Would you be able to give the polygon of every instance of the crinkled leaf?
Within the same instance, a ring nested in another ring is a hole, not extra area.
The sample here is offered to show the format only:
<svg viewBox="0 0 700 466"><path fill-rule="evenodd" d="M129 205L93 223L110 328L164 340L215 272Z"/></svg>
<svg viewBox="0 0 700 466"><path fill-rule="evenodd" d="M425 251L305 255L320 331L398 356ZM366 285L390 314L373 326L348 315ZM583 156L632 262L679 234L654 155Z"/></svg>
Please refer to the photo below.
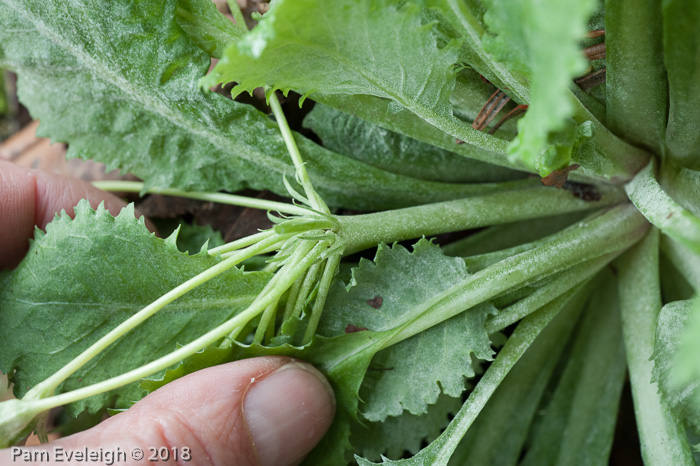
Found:
<svg viewBox="0 0 700 466"><path fill-rule="evenodd" d="M430 442L437 437L449 422L449 416L457 412L462 404L460 399L442 395L434 405L429 405L425 414L417 415L405 412L396 417L389 417L383 422L370 422L364 421L360 424L353 425L350 439L356 451L363 456L373 461L379 460L381 454L393 459L400 458L407 451L414 455L419 451L424 441Z"/></svg>
<svg viewBox="0 0 700 466"><path fill-rule="evenodd" d="M320 99L338 108L350 104L355 107L351 113L362 113L361 118L380 121L383 127L392 129L441 147L475 159L509 167L515 166L519 169L525 169L521 164L513 164L506 157L506 142L473 129L456 120L437 122L427 114L422 114L429 122L397 105L396 101L366 94L333 94L326 90L324 94L314 93L314 99ZM454 111L460 118L473 119L491 92L490 85L483 82L478 72L462 70L458 75L455 91L451 95ZM461 40L462 36L445 24L440 12L435 9L427 9L423 2L410 2L419 4L423 9L420 13L422 24L434 34L438 49L443 49L456 40ZM218 80L226 81L233 78L231 73L250 72L250 69L226 69L223 64L214 72L222 75L207 78L209 84ZM224 48L225 43L209 44L200 44L202 40L200 31L195 31L191 36L201 47L208 50ZM494 174L501 175L504 171L492 166L493 175L480 179L484 181L495 180ZM322 11L326 20L328 9L335 4L321 4ZM352 98L363 97L359 107L351 104ZM328 81L321 84L326 87L333 86L335 81ZM513 131L515 119L505 125ZM470 143L464 144L456 144L455 137ZM304 15L304 21L313 21L312 15ZM401 66L413 68L413 59L406 64ZM489 59L492 65L502 69L500 65ZM298 61L292 61L289 66L298 66ZM217 22L220 18L210 18L213 23ZM263 65L276 67L277 63ZM330 45L325 42L320 43L324 47ZM304 55L300 54L299 60L304 60ZM300 48L310 45L301 43ZM397 119L402 121L394 126ZM397 27L392 24L387 29ZM253 31L252 36L260 33ZM350 101L342 100L350 97ZM372 33L380 34L379 30ZM443 31L446 26L449 31ZM211 51L213 56L219 56ZM232 51L235 56L238 52ZM461 134L456 136L455 131ZM487 169L482 166L482 171Z"/></svg>
<svg viewBox="0 0 700 466"><path fill-rule="evenodd" d="M499 353L495 361L491 364L459 411L442 434L435 440L413 457L394 461L384 458L381 464L399 466L446 466L456 447L484 407L487 402L519 359L540 333L563 308L574 309L581 303L576 301L570 301L565 297L561 297L524 319L515 330ZM369 466L374 464L364 458L356 456L356 460L360 466Z"/></svg>
<svg viewBox="0 0 700 466"><path fill-rule="evenodd" d="M383 421L388 416L396 416L407 410L414 414L424 414L428 405L436 402L441 392L457 398L465 389L465 378L474 375L471 359L472 352L479 359L490 359L493 353L484 324L487 315L495 309L490 305L481 305L446 321L378 353L373 360L370 371L361 391L361 397L365 403L362 415L372 421ZM466 267L461 259L445 257L438 246L424 239L416 243L412 253L398 244L391 248L381 245L373 262L363 260L353 272L353 279L347 292L341 282L336 281L327 298L326 309L319 325L319 333L328 336L344 334L349 326L377 331L389 330L415 309L467 277Z"/></svg>
<svg viewBox="0 0 700 466"><path fill-rule="evenodd" d="M237 81L238 85L232 90L234 94L262 87L286 91L294 89L306 94L317 92L323 94L366 94L390 99L407 108L418 106L444 116L451 116L449 95L454 85L454 74L452 68L456 60L457 48L451 45L440 49L429 27L422 26L420 9L411 5L400 7L392 0L338 0L331 2L316 0L280 0L274 3L255 29L239 41L228 48L224 56L204 82L209 86L222 82Z"/></svg>
<svg viewBox="0 0 700 466"><path fill-rule="evenodd" d="M85 200L76 207L75 221L64 214L47 225L46 234L38 230L25 260L3 279L0 289L0 370L11 375L16 395L21 396L31 387L47 378L117 325L176 286L221 261L204 253L192 256L177 250L175 236L163 241L147 231L143 222L134 217L133 206L126 208L115 219L101 206L94 212ZM187 343L246 308L269 280L270 274L260 272L246 273L233 269L200 286L167 306L94 358L59 387L59 391L73 390L120 374L173 351L177 344ZM122 407L143 396L143 391L134 383L120 389L75 403L68 407L74 415L87 408L93 413L106 405Z"/></svg>
<svg viewBox="0 0 700 466"><path fill-rule="evenodd" d="M686 328L681 337L680 344L675 364L673 377L670 381L677 386L700 386L700 363L697 358L700 353L700 299L695 299L690 302L690 314ZM700 390L696 390L689 402L692 406L692 410L697 413L700 413ZM695 427L695 432L700 434L700 419L697 417L687 423Z"/></svg>
<svg viewBox="0 0 700 466"><path fill-rule="evenodd" d="M700 434L700 372L697 361L698 339L698 332L700 328L700 300L696 299L669 303L662 308L657 322L655 347L653 357L655 362L653 371L654 379L658 384L664 399L674 411L696 434Z"/></svg>
<svg viewBox="0 0 700 466"><path fill-rule="evenodd" d="M583 0L574 2L522 0L511 1L497 0L488 0L484 18L491 35L484 37L484 47L499 60L504 61L514 70L530 79L530 102L525 117L518 122L518 135L508 148L512 157L524 161L527 166L538 171L543 176L568 164L575 139L574 129L572 97L569 88L572 78L586 70L586 62L577 42L584 37L586 21L596 5L593 0Z"/></svg>
<svg viewBox="0 0 700 466"><path fill-rule="evenodd" d="M202 83L209 86L222 82L235 81L239 83L232 92L250 91L259 86L286 92L291 89L317 97L358 95L379 97L387 103L389 113L407 110L454 138L458 138L482 150L500 152L505 144L502 140L476 130L453 116L449 98L455 83L454 65L457 59L458 43L454 41L441 48L432 29L432 23L424 24L421 8L415 5L388 0L339 0L332 2L317 0L281 0L274 3L257 28L239 41L231 45L213 71Z"/></svg>
<svg viewBox="0 0 700 466"><path fill-rule="evenodd" d="M437 22L436 31L450 38L461 38L463 42L460 51L459 61L467 64L491 83L500 89L508 89L511 96L519 103L526 103L529 99L529 93L524 76L513 72L504 64L495 60L484 48L482 42L486 28L484 23L485 5L479 0L408 0L414 3L428 8L426 15L431 20Z"/></svg>
<svg viewBox="0 0 700 466"><path fill-rule="evenodd" d="M473 377L475 373L472 365L471 354L482 360L492 360L493 353L484 325L487 315L495 313L496 309L491 304L484 304L452 318L402 342L379 352L373 359L367 376L360 390L360 397L363 401L363 417L373 421L383 421L388 416L396 416L406 410L414 414L425 413L428 405L436 403L440 392L457 398L467 387L465 378Z"/></svg>
<svg viewBox="0 0 700 466"><path fill-rule="evenodd" d="M145 180L147 188L176 188L201 191L236 190L247 187L272 190L279 194L286 194L283 175L293 178L294 169L276 124L254 108L199 89L196 83L209 67L209 58L181 29L181 9L176 21L176 2L106 2L97 7L90 2L61 0L49 3L36 0L1 0L0 5L0 64L18 72L19 98L41 122L39 134L69 143L69 156L96 159L113 168L129 171ZM398 207L468 194L462 186L426 182L394 175L333 153L298 135L297 141L314 185L328 204L364 209ZM190 6L209 19L209 10L196 8L194 1Z"/></svg>

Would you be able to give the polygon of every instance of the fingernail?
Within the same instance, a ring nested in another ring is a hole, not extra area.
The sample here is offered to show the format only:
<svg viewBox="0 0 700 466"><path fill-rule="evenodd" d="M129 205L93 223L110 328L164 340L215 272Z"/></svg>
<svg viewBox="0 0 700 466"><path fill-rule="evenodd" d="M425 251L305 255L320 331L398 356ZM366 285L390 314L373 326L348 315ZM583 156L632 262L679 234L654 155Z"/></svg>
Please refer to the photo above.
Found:
<svg viewBox="0 0 700 466"><path fill-rule="evenodd" d="M330 425L335 409L335 400L330 385L322 375L312 366L295 361L291 361L252 386L246 395L243 406L245 419L262 466L285 466L298 464L313 448L323 436Z"/></svg>

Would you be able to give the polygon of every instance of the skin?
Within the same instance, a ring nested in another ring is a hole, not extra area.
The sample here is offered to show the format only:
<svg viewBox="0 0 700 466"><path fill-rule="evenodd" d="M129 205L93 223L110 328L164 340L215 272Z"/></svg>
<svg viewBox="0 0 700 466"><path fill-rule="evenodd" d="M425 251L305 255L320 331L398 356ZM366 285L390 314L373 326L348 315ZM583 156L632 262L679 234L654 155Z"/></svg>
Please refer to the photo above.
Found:
<svg viewBox="0 0 700 466"><path fill-rule="evenodd" d="M323 376L310 365L286 357L266 357L239 361L206 369L184 377L150 394L127 411L112 417L92 429L41 446L0 450L0 464L66 464L65 455L61 463L54 450L59 447L65 452L101 451L105 454L123 452L124 458L115 456L114 464L125 465L154 464L147 459L164 446L171 454L169 461L157 461L162 465L172 464L241 466L245 465L282 466L298 464L323 436L330 425L335 411L335 400L330 386ZM15 267L25 254L35 227L43 228L62 208L70 213L81 198L87 198L94 209L101 201L113 215L117 215L125 203L83 181L25 169L0 160L0 269ZM144 458L135 460L137 449L143 452ZM174 459L173 451L178 451L179 461Z"/></svg>

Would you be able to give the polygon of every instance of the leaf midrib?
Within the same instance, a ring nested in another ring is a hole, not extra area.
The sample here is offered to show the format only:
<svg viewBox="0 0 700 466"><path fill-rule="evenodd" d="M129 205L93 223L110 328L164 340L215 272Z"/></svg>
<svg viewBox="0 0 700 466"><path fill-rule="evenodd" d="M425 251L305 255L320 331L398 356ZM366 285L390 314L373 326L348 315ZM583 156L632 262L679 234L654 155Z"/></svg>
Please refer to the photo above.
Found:
<svg viewBox="0 0 700 466"><path fill-rule="evenodd" d="M87 308L101 308L113 312L128 309L141 309L151 303L150 301L140 304L132 302L121 302L109 301L109 303L100 302L72 301L46 301L38 302L17 298L11 298L4 301L17 303L33 307L40 306L64 306L74 308L84 307ZM226 298L201 300L203 299L197 299L191 302L170 303L157 313L159 313L185 310L190 309L209 309L214 307L218 308L243 306L254 300L257 294L252 294Z"/></svg>

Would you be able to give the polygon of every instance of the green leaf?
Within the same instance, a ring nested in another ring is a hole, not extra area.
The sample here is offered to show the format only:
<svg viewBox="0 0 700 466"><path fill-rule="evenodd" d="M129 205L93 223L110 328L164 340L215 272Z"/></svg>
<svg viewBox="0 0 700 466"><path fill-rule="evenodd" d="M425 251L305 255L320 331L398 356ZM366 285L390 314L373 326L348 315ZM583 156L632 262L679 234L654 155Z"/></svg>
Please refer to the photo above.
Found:
<svg viewBox="0 0 700 466"><path fill-rule="evenodd" d="M615 133L660 152L668 114L668 84L664 67L659 65L659 58L664 56L661 7L661 0L605 0L606 90L605 98L606 108L606 123Z"/></svg>
<svg viewBox="0 0 700 466"><path fill-rule="evenodd" d="M214 2L207 0L178 0L175 12L178 24L187 35L203 50L209 55L219 59L223 54L228 43L238 40L243 34L243 29L238 27L218 11Z"/></svg>
<svg viewBox="0 0 700 466"><path fill-rule="evenodd" d="M522 162L510 160L507 156L507 141L486 135L489 139L490 145L486 148L471 144L471 139L460 139L468 142L460 145L454 136L432 125L410 111L396 108L392 101L386 99L365 95L320 95L313 98L318 101L344 112L349 113L381 127L472 159L525 172L530 171Z"/></svg>
<svg viewBox="0 0 700 466"><path fill-rule="evenodd" d="M641 446L642 455L646 464L695 465L686 437L685 429L662 399L657 383L652 382L654 344L658 315L661 309L661 294L659 280L659 231L653 228L643 240L620 259L618 268L620 279L619 291L623 333L631 386L635 404L635 414ZM700 352L695 351L695 357Z"/></svg>
<svg viewBox="0 0 700 466"><path fill-rule="evenodd" d="M488 148L484 149L468 144L456 144L455 137L447 134L421 119L414 114L397 106L393 100L365 95L321 94L315 93L314 98L324 101L337 108L351 106L347 110L375 123L379 121L384 127L441 147L468 157L508 167L514 166L505 156L506 144L498 139L490 137L466 127L460 129L469 133L461 137L465 140L480 139L479 145L483 145L488 141ZM492 92L491 86L480 80L479 73L462 70L458 75L455 90L451 96L455 114L464 119L473 119ZM438 47L442 48L452 41L461 37L449 24L445 24L445 18L436 8L423 9L421 18L423 24L429 23L435 26L432 30L436 36ZM208 50L221 48L228 44L220 43L199 45ZM192 37L198 44L202 41L200 32L196 30ZM489 65L505 72L506 70L489 58ZM505 127L514 128L515 119L506 123ZM217 22L220 18L211 16L210 21ZM352 102L355 97L360 98L360 102ZM322 5L323 11L327 9L329 5ZM482 56L487 57L486 53L479 51ZM413 2L424 6L422 2ZM522 166L514 167L523 170Z"/></svg>
<svg viewBox="0 0 700 466"><path fill-rule="evenodd" d="M584 37L586 21L594 8L595 2L591 0L573 2L522 0L512 1L488 0L484 18L491 34L483 38L484 47L499 60L504 61L515 71L530 78L530 100L527 112L518 124L518 135L509 147L509 152L513 158L519 159L543 176L568 165L575 137L573 120L574 108L569 88L572 78L586 70L586 64L577 42Z"/></svg>
<svg viewBox="0 0 700 466"><path fill-rule="evenodd" d="M49 4L36 0L1 0L0 5L0 64L18 72L19 98L41 122L40 135L69 143L69 156L103 161L109 169L116 168L131 172L145 180L145 189L176 188L199 191L237 190L247 187L267 189L286 196L283 176L293 177L294 169L276 124L254 108L199 89L196 82L209 68L209 58L183 31L175 19L175 0L154 3L108 2L96 9L92 3L63 0ZM331 152L298 135L296 139L315 187L328 204L361 209L376 209L396 207L464 196L474 192L474 187L425 182L390 174Z"/></svg>
<svg viewBox="0 0 700 466"><path fill-rule="evenodd" d="M626 365L617 298L617 284L612 272L605 270L601 284L589 303L577 333L571 352L568 356L564 370L549 403L542 407L543 415L534 428L527 452L521 464L525 466L534 465L556 465L607 464L612 445L620 396L624 382Z"/></svg>
<svg viewBox="0 0 700 466"><path fill-rule="evenodd" d="M371 369L360 391L360 398L364 401L363 416L370 421L384 421L387 416L399 416L405 409L414 414L425 414L428 405L436 403L441 392L457 398L465 389L465 378L474 376L471 360L472 353L479 359L490 360L493 354L484 324L487 315L496 311L491 305L480 305L378 353L372 361ZM363 259L354 271L352 281L347 291L341 282L336 281L327 298L326 307L318 329L319 334L327 336L341 335L347 331L348 325L373 331L383 331L393 329L403 317L449 288L468 277L462 260L444 256L438 246L423 239L414 245L413 253L398 244L391 248L380 245L373 263Z"/></svg>
<svg viewBox="0 0 700 466"><path fill-rule="evenodd" d="M222 59L203 83L208 86L223 82L238 81L232 93L251 92L257 87L280 89L284 92L294 89L306 95L313 93L367 94L390 99L409 109L417 107L445 116L451 116L449 96L454 84L453 66L456 61L457 50L453 43L440 50L429 26L422 25L420 9L411 5L400 7L392 0L369 1L339 0L330 3L317 0L281 0L274 3L256 28L238 42L231 45Z"/></svg>
<svg viewBox="0 0 700 466"><path fill-rule="evenodd" d="M700 353L700 340L697 335L700 335L700 299L696 298L690 302L690 314L686 328L680 340L680 344L675 362L674 373L670 381L677 386L696 386L700 385L700 365L696 356ZM700 392L696 391L690 401L695 411L700 411ZM696 418L691 423L696 426L700 424L700 420ZM696 427L696 433L699 431Z"/></svg>
<svg viewBox="0 0 700 466"><path fill-rule="evenodd" d="M427 411L427 405L436 403L440 392L457 398L467 387L465 378L472 378L475 374L471 356L483 360L492 360L493 353L484 325L487 315L495 313L496 309L491 304L484 304L465 312L378 353L373 359L367 376L360 391L360 397L364 402L362 413L364 417L370 420L385 420L386 416L396 416L405 409L414 414L421 414ZM411 384L405 384L406 380L411 380Z"/></svg>
<svg viewBox="0 0 700 466"><path fill-rule="evenodd" d="M669 110L667 123L665 144L670 157L682 165L696 170L700 169L700 134L697 130L697 123L700 118L700 43L697 33L697 26L700 22L700 4L692 0L664 0L662 4L663 22L663 58L668 77Z"/></svg>
<svg viewBox="0 0 700 466"><path fill-rule="evenodd" d="M700 329L700 299L671 302L662 308L657 322L655 347L653 356L654 362L653 379L658 385L664 399L674 411L696 435L700 433L700 372L697 367L698 333Z"/></svg>
<svg viewBox="0 0 700 466"><path fill-rule="evenodd" d="M499 168L492 165L469 159L440 148L390 131L352 115L333 109L318 102L314 108L305 118L304 125L315 132L321 139L325 147L338 153L361 161L390 172L425 180L462 183L472 182L504 181L526 177L523 173Z"/></svg>
<svg viewBox="0 0 700 466"><path fill-rule="evenodd" d="M177 249L175 236L162 240L149 233L143 222L134 217L133 205L126 208L115 219L101 206L94 212L85 200L76 207L75 221L64 214L48 224L46 234L38 230L25 260L11 273L4 277L0 290L0 370L11 375L17 397L21 396L31 387L47 378L117 325L176 286L218 263L220 259L201 253L193 257ZM271 275L260 272L246 273L233 269L209 281L167 306L94 358L59 387L59 391L68 391L92 384L135 368L175 350L177 344L188 343L247 307L267 283ZM143 396L143 391L134 383L117 390L69 405L73 416L86 409L94 412L106 406L124 407Z"/></svg>
<svg viewBox="0 0 700 466"><path fill-rule="evenodd" d="M453 116L449 98L455 83L454 66L457 60L458 44L455 40L440 48L431 23L423 24L421 7L407 3L400 5L394 0L338 0L330 3L319 0L281 0L274 3L256 28L238 42L231 45L222 59L202 84L206 86L233 81L240 83L232 90L234 94L260 87L286 92L293 89L307 96L336 96L359 95L378 97L386 101L390 114L405 109L454 138L458 138L486 151L500 152L504 145L502 140L478 131Z"/></svg>
<svg viewBox="0 0 700 466"><path fill-rule="evenodd" d="M457 412L462 404L460 399L442 395L435 404L427 406L427 413L416 415L406 412L398 416L388 418L383 422L370 422L364 421L360 424L353 425L350 439L357 452L368 459L375 461L380 459L380 455L384 455L390 458L397 459L401 457L405 451L415 454L419 451L423 441L431 442L439 435L449 422L449 416Z"/></svg>

